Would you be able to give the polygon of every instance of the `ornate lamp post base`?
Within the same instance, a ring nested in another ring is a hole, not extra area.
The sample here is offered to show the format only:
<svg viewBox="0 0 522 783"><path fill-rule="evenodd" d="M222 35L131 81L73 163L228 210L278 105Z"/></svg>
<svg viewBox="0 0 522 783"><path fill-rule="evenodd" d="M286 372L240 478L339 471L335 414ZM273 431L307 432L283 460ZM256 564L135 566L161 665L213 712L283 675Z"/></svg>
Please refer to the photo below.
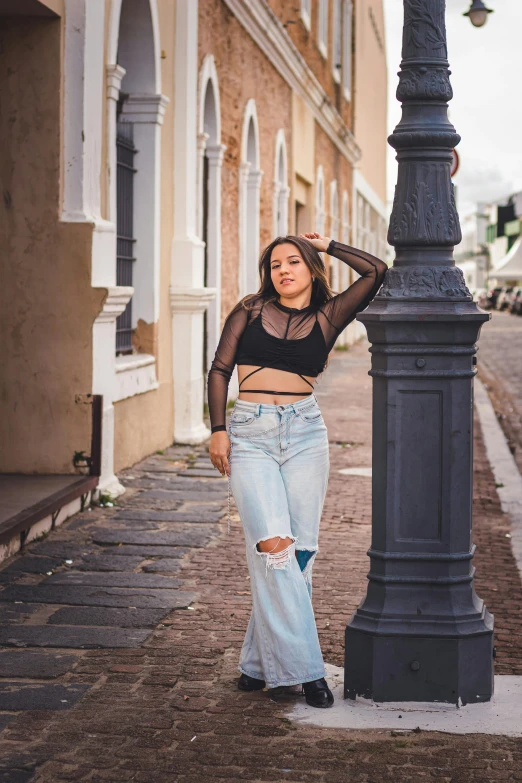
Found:
<svg viewBox="0 0 522 783"><path fill-rule="evenodd" d="M463 704L490 700L493 690L493 618L473 590L471 526L473 421L472 388L478 331L489 315L480 311L466 294L464 284L457 286L460 270L454 269L454 302L438 291L435 283L407 301L388 278L380 296L358 318L365 324L371 344L373 387L373 522L368 593L345 630L345 698L361 696L378 701L438 701ZM430 267L420 269L429 280Z"/></svg>
<svg viewBox="0 0 522 783"><path fill-rule="evenodd" d="M473 474L473 385L476 343L482 323L490 316L477 308L453 259L453 249L462 239L450 175L452 150L461 139L447 118L447 103L452 97L447 58L443 0L404 0L403 57L397 96L403 103L402 120L388 140L397 151L398 179L387 241L396 248L396 257L379 295L357 318L365 324L371 344L373 387L373 477L371 562L367 595L346 628L345 697L365 696L376 701L442 701L460 704L490 700L493 690L493 619L474 591L472 559L474 552L471 537Z"/></svg>

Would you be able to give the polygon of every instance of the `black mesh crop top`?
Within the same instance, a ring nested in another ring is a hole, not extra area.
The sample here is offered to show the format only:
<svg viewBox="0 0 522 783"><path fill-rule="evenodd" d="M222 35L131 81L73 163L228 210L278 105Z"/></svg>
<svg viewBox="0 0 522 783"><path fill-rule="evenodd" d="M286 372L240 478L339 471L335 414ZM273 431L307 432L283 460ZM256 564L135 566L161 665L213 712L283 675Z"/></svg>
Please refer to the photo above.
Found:
<svg viewBox="0 0 522 783"><path fill-rule="evenodd" d="M258 368L243 378L239 388L252 375L265 368L280 369L299 376L313 389L313 385L303 376L316 377L323 371L327 358L339 334L354 318L356 314L366 308L381 286L387 268L386 264L372 255L332 240L326 252L352 267L360 276L352 285L320 306L311 304L301 309L287 307L274 300L265 300L260 296L249 301L249 310L238 303L227 317L208 377L208 399L212 433L226 428L226 407L229 381L235 365L252 365ZM310 391L295 392L248 388L241 391L252 393L268 393L298 396L306 396Z"/></svg>

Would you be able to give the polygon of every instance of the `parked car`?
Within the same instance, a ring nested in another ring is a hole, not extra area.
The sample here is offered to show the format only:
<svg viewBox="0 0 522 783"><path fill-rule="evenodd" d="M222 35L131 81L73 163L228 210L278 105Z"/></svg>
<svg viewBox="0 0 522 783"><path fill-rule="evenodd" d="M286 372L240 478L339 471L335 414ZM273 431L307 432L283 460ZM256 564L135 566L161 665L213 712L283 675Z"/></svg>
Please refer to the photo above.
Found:
<svg viewBox="0 0 522 783"><path fill-rule="evenodd" d="M496 303L496 309L502 311L508 308L509 302L509 297L513 290L513 287L503 287L498 295Z"/></svg>
<svg viewBox="0 0 522 783"><path fill-rule="evenodd" d="M522 287L518 287L513 290L510 298L508 310L513 314L522 315Z"/></svg>
<svg viewBox="0 0 522 783"><path fill-rule="evenodd" d="M486 309L491 309L495 307L499 293L502 291L501 287L495 287L497 288L490 289L480 296L478 300L478 304L481 308Z"/></svg>
<svg viewBox="0 0 522 783"><path fill-rule="evenodd" d="M471 291L471 292L473 299L475 302L480 303L481 300L487 293L486 289L475 289Z"/></svg>

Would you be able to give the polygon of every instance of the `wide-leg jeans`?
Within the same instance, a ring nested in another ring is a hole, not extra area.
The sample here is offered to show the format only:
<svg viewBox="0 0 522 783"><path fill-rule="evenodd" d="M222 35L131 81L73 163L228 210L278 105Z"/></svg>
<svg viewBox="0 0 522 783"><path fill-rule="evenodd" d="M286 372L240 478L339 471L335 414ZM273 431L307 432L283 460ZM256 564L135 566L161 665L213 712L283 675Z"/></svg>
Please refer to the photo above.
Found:
<svg viewBox="0 0 522 783"><path fill-rule="evenodd" d="M277 405L237 400L231 413L228 431L231 444L230 461L230 485L244 530L252 598L252 611L239 662L239 670L252 677L264 680L268 688L293 685L318 679L326 675L312 605L312 565L318 550L319 525L328 482L329 458L327 431L315 394L297 402ZM265 553L258 550L257 544L261 541L279 537L293 542L281 552Z"/></svg>

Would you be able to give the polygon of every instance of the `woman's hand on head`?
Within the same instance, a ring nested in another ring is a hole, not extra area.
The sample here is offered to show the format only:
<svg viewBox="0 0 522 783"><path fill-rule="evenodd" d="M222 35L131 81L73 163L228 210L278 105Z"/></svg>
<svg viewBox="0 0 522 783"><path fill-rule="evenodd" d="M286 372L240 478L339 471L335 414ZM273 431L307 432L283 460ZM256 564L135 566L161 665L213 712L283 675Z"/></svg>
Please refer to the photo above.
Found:
<svg viewBox="0 0 522 783"><path fill-rule="evenodd" d="M213 465L219 470L222 475L230 475L230 468L228 460L228 457L230 453L230 440L227 432L222 430L212 433L210 441L209 450L210 459Z"/></svg>
<svg viewBox="0 0 522 783"><path fill-rule="evenodd" d="M331 241L329 237L322 237L319 233L315 232L309 232L311 233L299 234L300 238L306 239L320 252L326 252L327 249Z"/></svg>

